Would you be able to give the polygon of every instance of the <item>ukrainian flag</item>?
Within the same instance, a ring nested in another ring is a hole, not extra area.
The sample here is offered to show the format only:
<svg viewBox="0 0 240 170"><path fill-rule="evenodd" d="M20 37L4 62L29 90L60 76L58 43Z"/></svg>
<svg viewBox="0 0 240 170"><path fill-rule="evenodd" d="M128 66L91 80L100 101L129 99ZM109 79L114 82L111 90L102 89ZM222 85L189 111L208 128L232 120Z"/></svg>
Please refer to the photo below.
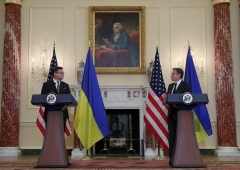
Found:
<svg viewBox="0 0 240 170"><path fill-rule="evenodd" d="M208 111L205 104L194 108L194 122L197 141L200 142L210 135L212 135L212 129ZM191 46L189 46L187 55L185 73L185 77L184 81L190 84L191 90L193 94L202 94L201 86L200 85L196 71L191 54L190 47Z"/></svg>
<svg viewBox="0 0 240 170"><path fill-rule="evenodd" d="M109 130L107 120L106 113L101 94L96 74L94 65L93 64L91 53L89 48L86 60L86 64L85 66L81 89L78 104L74 121L74 128L83 145L85 150L87 150L94 144L101 139L109 134Z"/></svg>

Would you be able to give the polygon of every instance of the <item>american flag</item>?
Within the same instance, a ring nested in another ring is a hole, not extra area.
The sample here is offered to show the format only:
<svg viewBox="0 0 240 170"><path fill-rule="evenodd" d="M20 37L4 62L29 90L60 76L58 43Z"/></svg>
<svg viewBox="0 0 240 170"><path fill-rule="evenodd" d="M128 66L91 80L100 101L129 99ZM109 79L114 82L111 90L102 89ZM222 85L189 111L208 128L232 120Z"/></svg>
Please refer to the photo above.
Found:
<svg viewBox="0 0 240 170"><path fill-rule="evenodd" d="M43 135L44 137L45 133L45 126L44 113L45 107L40 107L39 110L38 116L36 122L36 124L39 129ZM54 44L53 53L53 54L49 69L48 77L47 81L49 81L53 80L52 69L58 65L56 56L55 51L55 46ZM65 133L65 137L66 137L72 134L71 130L70 123L69 119L67 119L66 124Z"/></svg>
<svg viewBox="0 0 240 170"><path fill-rule="evenodd" d="M167 122L168 106L164 106L162 103L166 94L166 90L165 83L163 77L160 63L159 58L158 47L156 50L155 60L150 82L150 88L148 92L148 97L147 101L146 112L144 116L144 120L147 127L154 135L156 139L162 147L166 153L169 149L168 138L168 127Z"/></svg>

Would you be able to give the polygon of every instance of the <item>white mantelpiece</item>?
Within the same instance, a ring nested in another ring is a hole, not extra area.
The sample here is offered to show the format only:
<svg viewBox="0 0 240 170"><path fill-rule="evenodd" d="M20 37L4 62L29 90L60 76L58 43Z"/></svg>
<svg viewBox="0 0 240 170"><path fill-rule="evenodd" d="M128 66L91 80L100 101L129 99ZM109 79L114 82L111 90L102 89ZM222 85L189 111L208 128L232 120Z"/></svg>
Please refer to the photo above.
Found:
<svg viewBox="0 0 240 170"><path fill-rule="evenodd" d="M139 128L140 134L140 141L144 138L144 134L145 124L143 120L144 115L146 108L146 104L147 86L124 86L119 87L115 86L101 86L101 92L103 99L104 105L106 109L139 109L139 124L140 130ZM141 142L140 145L141 147Z"/></svg>
<svg viewBox="0 0 240 170"><path fill-rule="evenodd" d="M149 87L150 86L146 85L144 86L101 86L100 88L105 108L106 109L139 109L139 120L140 130L139 128L140 134L140 141L142 141L141 140L145 138L145 125L143 117L146 109L146 105L147 91ZM74 90L75 94L74 95L77 101L78 101L79 94L81 87L80 85L71 85L70 87ZM140 146L143 144L140 142ZM140 151L141 153L141 148ZM156 155L151 155L154 156Z"/></svg>

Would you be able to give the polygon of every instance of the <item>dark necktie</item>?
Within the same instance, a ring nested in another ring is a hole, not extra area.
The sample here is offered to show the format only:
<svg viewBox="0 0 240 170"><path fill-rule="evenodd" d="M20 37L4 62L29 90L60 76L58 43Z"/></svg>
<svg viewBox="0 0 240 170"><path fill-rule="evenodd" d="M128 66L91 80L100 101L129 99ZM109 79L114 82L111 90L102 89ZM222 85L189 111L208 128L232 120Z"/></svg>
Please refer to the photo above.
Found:
<svg viewBox="0 0 240 170"><path fill-rule="evenodd" d="M175 83L174 86L173 93L175 93L177 88L177 83Z"/></svg>
<svg viewBox="0 0 240 170"><path fill-rule="evenodd" d="M57 89L59 95L60 87L60 83L61 82L57 81Z"/></svg>

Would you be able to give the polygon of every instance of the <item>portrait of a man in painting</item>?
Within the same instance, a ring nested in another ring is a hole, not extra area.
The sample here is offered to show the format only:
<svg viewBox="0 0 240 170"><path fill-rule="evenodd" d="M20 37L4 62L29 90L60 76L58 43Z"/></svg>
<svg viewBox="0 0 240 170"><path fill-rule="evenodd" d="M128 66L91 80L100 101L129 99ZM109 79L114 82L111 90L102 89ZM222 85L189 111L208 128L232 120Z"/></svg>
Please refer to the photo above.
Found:
<svg viewBox="0 0 240 170"><path fill-rule="evenodd" d="M145 55L145 6L89 6L89 43L93 58L95 66L96 72L106 74L104 73L115 74L129 73L138 74L145 74L146 70Z"/></svg>
<svg viewBox="0 0 240 170"><path fill-rule="evenodd" d="M95 67L140 67L139 45L140 47L139 36L139 13L135 12L129 13L128 12L122 13L95 13Z"/></svg>

